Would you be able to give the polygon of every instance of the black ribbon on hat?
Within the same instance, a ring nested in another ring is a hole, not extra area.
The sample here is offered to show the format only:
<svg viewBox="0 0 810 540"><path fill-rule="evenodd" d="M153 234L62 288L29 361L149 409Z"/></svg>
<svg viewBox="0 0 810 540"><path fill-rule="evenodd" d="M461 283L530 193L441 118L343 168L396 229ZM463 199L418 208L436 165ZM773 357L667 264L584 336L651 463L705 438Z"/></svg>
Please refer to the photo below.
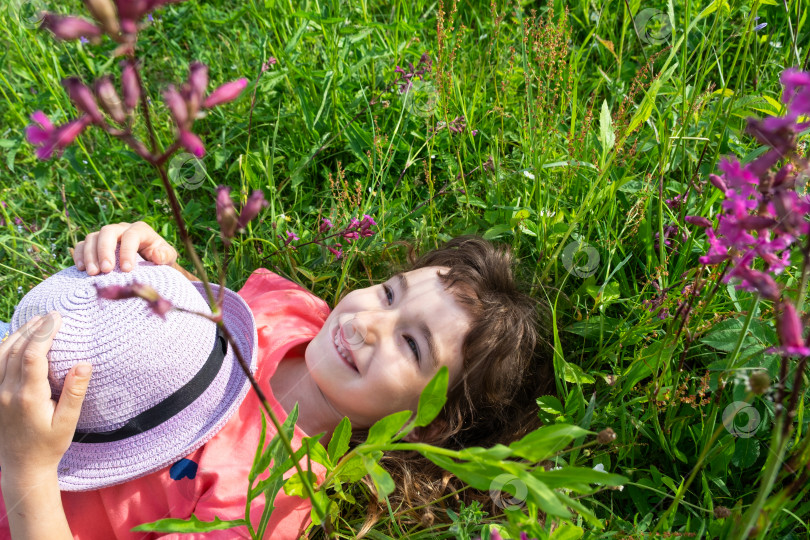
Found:
<svg viewBox="0 0 810 540"><path fill-rule="evenodd" d="M107 443L122 440L147 431L167 421L181 412L198 398L212 383L220 370L228 348L228 342L218 325L213 349L206 362L197 374L182 387L161 402L142 412L117 429L109 432L81 432L77 430L73 437L73 442L86 443Z"/></svg>

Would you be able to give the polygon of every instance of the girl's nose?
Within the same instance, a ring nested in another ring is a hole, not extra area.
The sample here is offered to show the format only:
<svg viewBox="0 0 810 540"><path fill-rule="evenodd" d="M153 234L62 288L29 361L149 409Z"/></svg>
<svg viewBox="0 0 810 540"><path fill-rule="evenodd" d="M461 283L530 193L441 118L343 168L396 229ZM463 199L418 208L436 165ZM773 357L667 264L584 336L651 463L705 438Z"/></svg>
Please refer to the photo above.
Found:
<svg viewBox="0 0 810 540"><path fill-rule="evenodd" d="M376 341L376 337L369 330L369 326L365 323L368 319L365 315L361 316L357 312L350 318L341 323L341 330L344 340L349 347L354 350L366 344L372 344Z"/></svg>

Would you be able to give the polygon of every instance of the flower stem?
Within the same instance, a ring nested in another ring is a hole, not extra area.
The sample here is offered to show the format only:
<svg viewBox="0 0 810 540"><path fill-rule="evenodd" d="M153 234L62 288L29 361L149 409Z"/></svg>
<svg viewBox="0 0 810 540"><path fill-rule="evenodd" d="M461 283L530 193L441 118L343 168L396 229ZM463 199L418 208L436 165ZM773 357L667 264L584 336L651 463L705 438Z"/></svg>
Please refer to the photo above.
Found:
<svg viewBox="0 0 810 540"><path fill-rule="evenodd" d="M203 284L211 307L215 314L219 313L220 308L217 304L212 291L204 268L194 249L183 220L175 193L163 165L155 165L159 172L169 199L174 218L187 251ZM290 439L286 436L278 419L269 406L267 400L253 376L240 351L236 346L232 336L221 320L218 324L234 351L236 356L252 387L261 401L263 407L267 412L284 446L291 458L295 455ZM305 490L310 498L312 504L322 523L325 519L325 512L316 501L313 487L307 482L303 482ZM299 462L294 461L294 465L301 478L305 478Z"/></svg>

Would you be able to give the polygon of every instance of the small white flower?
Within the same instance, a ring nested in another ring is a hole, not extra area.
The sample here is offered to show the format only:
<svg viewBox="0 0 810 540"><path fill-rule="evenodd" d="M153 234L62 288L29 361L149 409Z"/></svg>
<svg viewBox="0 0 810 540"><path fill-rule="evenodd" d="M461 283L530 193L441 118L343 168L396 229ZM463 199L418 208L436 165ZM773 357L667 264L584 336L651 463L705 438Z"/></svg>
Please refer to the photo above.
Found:
<svg viewBox="0 0 810 540"><path fill-rule="evenodd" d="M771 41L768 43L774 48L781 48L782 46L781 42L777 42Z"/></svg>
<svg viewBox="0 0 810 540"><path fill-rule="evenodd" d="M535 175L530 172L527 170L525 171L523 171L523 175L528 178L532 180L536 179L535 178Z"/></svg>
<svg viewBox="0 0 810 540"><path fill-rule="evenodd" d="M604 464L600 463L593 467L593 470L601 472L605 472Z"/></svg>
<svg viewBox="0 0 810 540"><path fill-rule="evenodd" d="M18 294L22 295L23 293L23 288L22 286L18 286L17 291Z"/></svg>
<svg viewBox="0 0 810 540"><path fill-rule="evenodd" d="M550 218L556 216L556 211L540 210L538 214L542 217L546 217Z"/></svg>

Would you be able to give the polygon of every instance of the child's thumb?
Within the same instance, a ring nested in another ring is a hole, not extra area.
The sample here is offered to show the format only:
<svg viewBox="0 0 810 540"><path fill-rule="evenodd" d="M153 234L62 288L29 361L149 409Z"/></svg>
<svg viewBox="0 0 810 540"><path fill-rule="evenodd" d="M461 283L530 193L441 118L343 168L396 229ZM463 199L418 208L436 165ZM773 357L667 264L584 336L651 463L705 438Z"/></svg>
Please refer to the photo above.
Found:
<svg viewBox="0 0 810 540"><path fill-rule="evenodd" d="M83 403L87 390L91 376L92 368L91 364L83 362L76 365L66 378L61 395L54 414L54 424L61 424L69 427L73 430L77 425Z"/></svg>

